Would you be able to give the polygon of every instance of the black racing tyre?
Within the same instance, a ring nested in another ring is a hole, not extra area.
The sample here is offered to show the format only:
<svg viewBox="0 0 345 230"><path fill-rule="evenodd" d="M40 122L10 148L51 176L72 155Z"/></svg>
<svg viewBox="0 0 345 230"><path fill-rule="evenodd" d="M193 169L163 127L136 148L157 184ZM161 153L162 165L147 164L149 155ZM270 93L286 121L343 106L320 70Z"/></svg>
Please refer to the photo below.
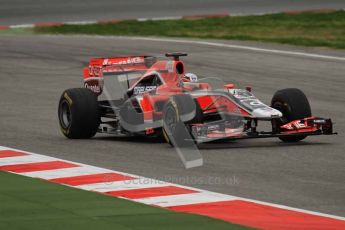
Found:
<svg viewBox="0 0 345 230"><path fill-rule="evenodd" d="M181 120L178 108L175 101L169 101L165 106L163 110L163 127L162 129L163 135L166 141L172 146L186 146L185 139L189 137L188 136L188 130L186 130L185 123Z"/></svg>
<svg viewBox="0 0 345 230"><path fill-rule="evenodd" d="M196 103L196 101L191 95L187 94L176 94L178 95L174 95L170 98L170 102L175 104L177 111L180 117L183 122L188 122L193 120L194 119L197 112L196 105L198 105L198 103Z"/></svg>
<svg viewBox="0 0 345 230"><path fill-rule="evenodd" d="M284 124L294 120L306 118L311 116L311 110L309 102L305 94L301 90L294 88L286 88L288 89L283 89L276 92L273 97L271 101L271 107L272 107L280 111L283 115L282 119L273 121L272 126L273 130L279 130L279 127ZM283 136L278 138L285 142L297 142L306 138L306 136L302 135L296 136Z"/></svg>
<svg viewBox="0 0 345 230"><path fill-rule="evenodd" d="M90 90L86 88L75 88L71 89L65 90L62 94L59 102L58 113L60 128L62 132L67 138L74 139L85 139L93 137L95 135L100 124L100 113L98 105L97 96Z"/></svg>
<svg viewBox="0 0 345 230"><path fill-rule="evenodd" d="M197 100L195 99L194 98L195 108L195 115L193 119L187 122L189 124L194 124L199 123L199 124L204 122L204 116L201 108Z"/></svg>
<svg viewBox="0 0 345 230"><path fill-rule="evenodd" d="M203 114L201 109L198 103L191 95L185 94L172 96L164 107L163 112L163 125L162 132L165 139L172 146L176 145L180 147L185 147L189 145L194 144L194 142L190 140L185 140L188 139L193 138L191 132L190 128L187 124L198 123L203 123ZM172 137L175 140L171 140Z"/></svg>

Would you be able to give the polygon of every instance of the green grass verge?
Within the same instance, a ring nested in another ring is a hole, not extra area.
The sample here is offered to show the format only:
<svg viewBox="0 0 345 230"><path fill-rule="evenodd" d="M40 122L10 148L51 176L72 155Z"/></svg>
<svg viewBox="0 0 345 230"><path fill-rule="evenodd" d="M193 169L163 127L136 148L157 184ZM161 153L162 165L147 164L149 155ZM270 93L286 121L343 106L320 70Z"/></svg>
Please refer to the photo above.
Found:
<svg viewBox="0 0 345 230"><path fill-rule="evenodd" d="M283 13L259 16L253 16L231 17L194 20L151 21L140 22L134 21L125 21L113 24L72 25L67 25L34 29L36 33L73 34L121 35L138 36L157 36L180 37L208 38L246 40L272 42L296 45L311 46L319 46L345 49L345 11L338 11L330 13L315 13L285 14Z"/></svg>
<svg viewBox="0 0 345 230"><path fill-rule="evenodd" d="M4 172L0 172L0 229L22 229L33 230L48 229L52 230L57 229L86 229L119 230L138 229L142 230L161 229L215 229L245 229L244 227L206 217L195 215L172 212L167 210L95 193L76 189L61 185Z"/></svg>

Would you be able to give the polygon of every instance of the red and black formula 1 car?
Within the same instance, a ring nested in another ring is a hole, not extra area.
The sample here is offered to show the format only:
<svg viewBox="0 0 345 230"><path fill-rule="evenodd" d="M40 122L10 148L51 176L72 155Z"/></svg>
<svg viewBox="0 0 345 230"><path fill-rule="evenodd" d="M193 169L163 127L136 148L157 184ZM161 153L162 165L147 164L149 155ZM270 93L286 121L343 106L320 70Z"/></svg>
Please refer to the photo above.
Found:
<svg viewBox="0 0 345 230"><path fill-rule="evenodd" d="M142 135L154 137L163 135L169 144L180 145L187 142L200 143L221 139L236 139L277 137L285 142L294 142L299 141L311 135L327 135L334 134L331 119L316 117L312 115L309 103L305 95L301 90L293 88L283 89L276 92L273 97L270 106L264 104L253 95L250 87L242 88L238 87L234 84L221 84L220 79L210 78L199 79L195 74L185 73L185 65L180 59L186 53L168 53L165 58L160 60L152 56L138 56L99 58L91 59L88 67L84 68L84 88L75 88L64 91L60 99L58 111L59 121L62 132L67 138L92 138L97 132L118 135ZM259 121L266 121L270 122L272 129L265 131L259 131L257 127Z"/></svg>

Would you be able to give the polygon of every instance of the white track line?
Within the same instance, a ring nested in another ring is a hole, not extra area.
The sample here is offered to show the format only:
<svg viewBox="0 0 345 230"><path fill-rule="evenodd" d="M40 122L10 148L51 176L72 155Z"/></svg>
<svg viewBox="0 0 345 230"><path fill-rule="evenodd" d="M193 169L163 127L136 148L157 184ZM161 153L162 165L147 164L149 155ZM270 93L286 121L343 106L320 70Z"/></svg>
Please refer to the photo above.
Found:
<svg viewBox="0 0 345 230"><path fill-rule="evenodd" d="M0 151L4 150L8 150L8 148L1 146L0 147Z"/></svg>
<svg viewBox="0 0 345 230"><path fill-rule="evenodd" d="M271 53L278 54L298 56L302 57L315 58L333 60L341 61L345 61L345 57L325 55L310 53L291 51L271 49L262 48L249 46L246 46L230 44L214 42L201 41L181 39L158 38L154 37L136 37L116 36L112 36L110 37L131 40L155 41L160 42L178 43L203 45L216 47L227 48L246 50L257 52ZM96 37L109 38L106 36L98 36Z"/></svg>
<svg viewBox="0 0 345 230"><path fill-rule="evenodd" d="M168 17L162 17L146 18L139 18L136 20L140 22L149 21L159 21L174 20L178 20L183 19L183 16L174 16L170 17L166 16Z"/></svg>
<svg viewBox="0 0 345 230"><path fill-rule="evenodd" d="M34 163L51 161L60 160L55 158L45 156L45 157L33 155L28 155L26 156L11 157L5 158L0 158L0 166L14 165L19 164L23 164Z"/></svg>
<svg viewBox="0 0 345 230"><path fill-rule="evenodd" d="M345 217L338 216L329 214L322 213L314 211L311 211L303 209L295 208L288 206L272 203L255 200L253 199L241 198L241 200L255 203L263 205L265 205L278 208L292 211L309 214L313 215L326 217L345 221Z"/></svg>
<svg viewBox="0 0 345 230"><path fill-rule="evenodd" d="M90 166L83 166L81 167L66 168L60 169L43 171L39 171L23 173L19 173L22 175L30 177L43 179L47 180L66 177L80 176L93 174L106 173L112 172L111 170Z"/></svg>
<svg viewBox="0 0 345 230"><path fill-rule="evenodd" d="M149 198L135 199L133 200L140 203L141 203L163 207L167 207L185 205L196 204L205 203L216 202L225 201L238 200L238 198L233 196L216 193L208 192L201 192L199 193L183 194L167 196L162 196Z"/></svg>
<svg viewBox="0 0 345 230"><path fill-rule="evenodd" d="M22 24L20 25L11 25L8 27L12 29L21 28L32 28L36 26L33 24Z"/></svg>
<svg viewBox="0 0 345 230"><path fill-rule="evenodd" d="M84 25L95 24L98 22L96 21L69 21L71 22L66 22L62 24L69 25Z"/></svg>
<svg viewBox="0 0 345 230"><path fill-rule="evenodd" d="M344 221L345 217L342 217L318 212L295 208L287 206L265 202L244 198L223 194L186 186L169 183L126 173L110 170L106 171L133 177L140 179L130 180L131 181L137 181L140 183L129 183L129 181L125 181L94 184L79 186L69 186L71 187L100 192L128 190L126 189L144 188L141 186L157 186L158 187L171 185L191 190L197 191L197 193L156 197L137 199L127 199L142 203L165 207L190 204L197 204L202 203L222 201L241 200L283 209L330 218ZM23 156L2 158L0 160L7 159L6 161L2 161L3 163L7 162L10 166L14 162L19 162L30 163L46 161L46 159L57 160L79 165L82 167L90 167L100 169L100 168L70 161L60 159L30 152L0 146L0 150L12 150L32 154L25 160ZM41 172L40 176L49 178L53 174L49 174L51 170ZM146 180L152 181L149 185L142 182L143 178ZM36 174L27 174L25 175L32 176ZM14 159L19 157L19 160Z"/></svg>

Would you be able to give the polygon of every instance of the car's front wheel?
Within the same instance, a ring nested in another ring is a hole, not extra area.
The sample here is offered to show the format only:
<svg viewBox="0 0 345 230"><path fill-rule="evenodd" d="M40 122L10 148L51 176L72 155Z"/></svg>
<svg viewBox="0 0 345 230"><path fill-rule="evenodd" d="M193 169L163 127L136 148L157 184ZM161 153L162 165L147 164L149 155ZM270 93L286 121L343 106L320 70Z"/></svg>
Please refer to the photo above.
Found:
<svg viewBox="0 0 345 230"><path fill-rule="evenodd" d="M203 123L203 116L202 112L198 103L191 95L185 94L181 94L172 96L165 106L163 110L163 125L162 132L165 139L170 145L177 147L186 147L194 144L193 137L189 125L193 123Z"/></svg>
<svg viewBox="0 0 345 230"><path fill-rule="evenodd" d="M61 96L59 103L58 110L58 115L60 128L62 132L67 138L76 139L85 139L93 137L95 135L100 124L100 116L98 104L97 97L92 91L86 88L72 88L64 91Z"/></svg>
<svg viewBox="0 0 345 230"><path fill-rule="evenodd" d="M271 103L271 107L276 109L283 113L283 117L279 120L275 119L272 123L272 127L274 131L279 131L279 127L284 124L294 120L302 119L311 116L311 111L309 102L305 94L301 90L294 88L286 88L288 89L283 89L276 92L273 97ZM304 135L293 135L289 136L283 136L279 137L282 141L287 142L296 142L304 139L307 137Z"/></svg>

